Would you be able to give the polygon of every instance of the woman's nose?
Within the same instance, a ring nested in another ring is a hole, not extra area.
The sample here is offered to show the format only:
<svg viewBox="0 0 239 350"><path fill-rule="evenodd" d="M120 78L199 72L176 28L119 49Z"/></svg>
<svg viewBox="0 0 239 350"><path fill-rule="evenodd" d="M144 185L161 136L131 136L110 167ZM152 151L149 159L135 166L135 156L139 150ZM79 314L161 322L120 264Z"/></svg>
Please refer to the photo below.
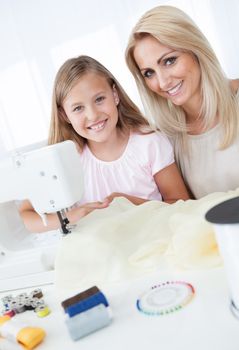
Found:
<svg viewBox="0 0 239 350"><path fill-rule="evenodd" d="M160 89L160 90L165 91L169 89L170 85L170 79L171 81L169 74L167 72L163 71L158 71L156 75L157 82L158 86Z"/></svg>

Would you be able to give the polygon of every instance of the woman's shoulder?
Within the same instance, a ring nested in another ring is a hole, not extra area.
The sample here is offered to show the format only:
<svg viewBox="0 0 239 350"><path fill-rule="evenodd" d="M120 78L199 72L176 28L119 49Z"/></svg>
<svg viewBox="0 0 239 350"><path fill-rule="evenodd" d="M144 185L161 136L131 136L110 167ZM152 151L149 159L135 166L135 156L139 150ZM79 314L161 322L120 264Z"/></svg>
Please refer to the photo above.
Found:
<svg viewBox="0 0 239 350"><path fill-rule="evenodd" d="M239 93L239 79L232 79L229 81L230 85L230 86L232 90L235 94Z"/></svg>

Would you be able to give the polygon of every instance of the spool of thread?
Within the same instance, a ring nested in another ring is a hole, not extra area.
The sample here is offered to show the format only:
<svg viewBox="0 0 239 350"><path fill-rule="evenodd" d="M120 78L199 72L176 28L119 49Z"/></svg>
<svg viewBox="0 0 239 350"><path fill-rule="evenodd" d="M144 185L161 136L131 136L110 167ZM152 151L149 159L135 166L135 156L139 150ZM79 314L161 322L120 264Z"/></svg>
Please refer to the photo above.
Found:
<svg viewBox="0 0 239 350"><path fill-rule="evenodd" d="M16 301L12 301L10 304L10 308L17 314L20 313L24 313L22 312L26 311L26 309L25 305L21 302Z"/></svg>
<svg viewBox="0 0 239 350"><path fill-rule="evenodd" d="M36 308L40 306L45 305L46 305L43 299L41 299L34 302L35 309Z"/></svg>
<svg viewBox="0 0 239 350"><path fill-rule="evenodd" d="M4 307L9 307L10 302L14 299L13 298L12 295L8 295L4 297L1 299L1 300Z"/></svg>
<svg viewBox="0 0 239 350"><path fill-rule="evenodd" d="M18 341L17 342L25 347L26 347L26 349L30 350L34 348L40 343L41 343L45 336L45 332L42 328L34 327L30 327L23 324L18 321L14 318L11 319L10 316L6 315L0 317L0 334L2 337L14 342Z"/></svg>
<svg viewBox="0 0 239 350"><path fill-rule="evenodd" d="M110 324L111 320L110 314L107 309L109 309L102 304L100 304L92 308L73 317L68 317L65 322L68 328L69 333L73 341L75 341L85 336L106 326Z"/></svg>
<svg viewBox="0 0 239 350"><path fill-rule="evenodd" d="M44 317L48 315L49 315L50 311L48 307L49 306L43 305L38 306L35 310L35 311L38 317Z"/></svg>
<svg viewBox="0 0 239 350"><path fill-rule="evenodd" d="M74 296L63 301L61 304L64 310L66 310L66 308L79 302L80 301L87 299L87 298L100 292L99 288L96 286L94 286L82 292L75 295Z"/></svg>
<svg viewBox="0 0 239 350"><path fill-rule="evenodd" d="M20 299L25 299L23 298L27 297L27 293L23 292L25 293L22 293L16 296L18 297L15 298L22 300Z"/></svg>
<svg viewBox="0 0 239 350"><path fill-rule="evenodd" d="M41 289L36 289L31 292L31 296L34 298L38 298L39 299L43 297L43 294Z"/></svg>
<svg viewBox="0 0 239 350"><path fill-rule="evenodd" d="M80 313L88 310L100 304L106 305L105 306L105 307L109 306L108 302L106 298L102 292L99 292L75 304L70 306L65 310L70 317L72 317Z"/></svg>
<svg viewBox="0 0 239 350"><path fill-rule="evenodd" d="M3 315L5 315L6 317L6 315L11 317L15 316L15 311L9 308L7 308L3 311Z"/></svg>

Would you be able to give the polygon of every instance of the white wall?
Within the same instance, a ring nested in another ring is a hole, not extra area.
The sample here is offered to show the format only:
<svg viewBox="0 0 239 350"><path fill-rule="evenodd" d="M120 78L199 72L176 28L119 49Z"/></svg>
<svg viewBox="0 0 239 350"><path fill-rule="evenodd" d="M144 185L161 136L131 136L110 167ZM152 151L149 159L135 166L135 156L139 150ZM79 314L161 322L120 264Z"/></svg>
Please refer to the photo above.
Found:
<svg viewBox="0 0 239 350"><path fill-rule="evenodd" d="M231 77L239 77L239 66L238 62L239 46L237 22L239 17L239 2L235 0L183 0L167 1L143 0L0 0L0 137L0 151L4 149L8 150L42 140L47 138L50 114L51 91L55 74L61 64L68 58L82 54L91 55L107 66L119 80L134 101L141 107L140 100L133 80L124 61L124 52L130 30L140 16L147 10L157 5L166 3L178 6L191 15L207 36L219 57L226 72Z"/></svg>

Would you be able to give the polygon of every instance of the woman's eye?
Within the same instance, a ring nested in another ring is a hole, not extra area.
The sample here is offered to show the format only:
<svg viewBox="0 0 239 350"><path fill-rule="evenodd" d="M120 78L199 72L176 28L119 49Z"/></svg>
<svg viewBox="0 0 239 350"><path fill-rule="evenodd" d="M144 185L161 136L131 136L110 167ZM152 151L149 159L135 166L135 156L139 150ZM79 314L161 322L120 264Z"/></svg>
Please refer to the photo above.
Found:
<svg viewBox="0 0 239 350"><path fill-rule="evenodd" d="M96 98L96 103L98 103L102 102L105 98L104 96L100 96Z"/></svg>
<svg viewBox="0 0 239 350"><path fill-rule="evenodd" d="M153 75L153 71L151 70L146 70L143 74L143 75L145 78L149 78Z"/></svg>
<svg viewBox="0 0 239 350"><path fill-rule="evenodd" d="M178 57L173 56L175 57L170 57L165 59L164 61L164 65L167 66L169 66L175 63L177 58Z"/></svg>

